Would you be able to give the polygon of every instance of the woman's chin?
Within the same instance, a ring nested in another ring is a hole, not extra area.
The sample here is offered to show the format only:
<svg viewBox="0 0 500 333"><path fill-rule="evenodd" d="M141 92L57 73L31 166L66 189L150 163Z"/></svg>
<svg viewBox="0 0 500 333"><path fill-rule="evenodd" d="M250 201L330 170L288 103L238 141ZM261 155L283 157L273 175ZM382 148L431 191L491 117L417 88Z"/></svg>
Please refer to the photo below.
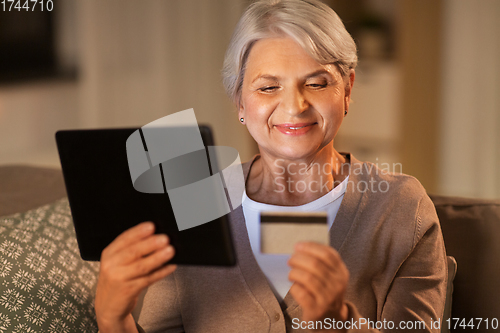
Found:
<svg viewBox="0 0 500 333"><path fill-rule="evenodd" d="M299 160L308 159L328 152L323 149L328 143L323 135L318 135L311 130L309 133L301 136L289 135L279 133L278 135L275 134L270 136L256 137L261 155L266 155L270 157L289 160Z"/></svg>
<svg viewBox="0 0 500 333"><path fill-rule="evenodd" d="M276 149L272 155L277 158L289 160L301 160L306 159L312 156L319 154L319 150L312 150L310 144L308 145L294 145L290 146L284 145L279 146L279 149Z"/></svg>

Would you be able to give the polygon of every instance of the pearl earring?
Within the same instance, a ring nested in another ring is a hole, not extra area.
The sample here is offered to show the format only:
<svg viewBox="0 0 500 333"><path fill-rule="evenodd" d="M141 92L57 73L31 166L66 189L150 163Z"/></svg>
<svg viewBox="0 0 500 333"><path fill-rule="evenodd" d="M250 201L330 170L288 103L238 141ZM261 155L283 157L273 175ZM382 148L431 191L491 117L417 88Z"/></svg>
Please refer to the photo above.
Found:
<svg viewBox="0 0 500 333"><path fill-rule="evenodd" d="M244 122L244 118L242 118L244 117L240 118L240 122L243 123Z"/></svg>

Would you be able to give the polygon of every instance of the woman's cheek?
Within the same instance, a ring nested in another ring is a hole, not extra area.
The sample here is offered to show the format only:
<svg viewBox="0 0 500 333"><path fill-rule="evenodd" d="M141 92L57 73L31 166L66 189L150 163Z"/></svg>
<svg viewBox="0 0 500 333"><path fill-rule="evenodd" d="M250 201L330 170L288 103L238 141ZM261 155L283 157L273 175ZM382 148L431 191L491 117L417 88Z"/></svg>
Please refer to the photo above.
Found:
<svg viewBox="0 0 500 333"><path fill-rule="evenodd" d="M251 126L252 125L264 126L268 126L270 117L271 117L273 108L272 107L272 102L265 98L253 98L246 103L246 112L248 121L252 122Z"/></svg>

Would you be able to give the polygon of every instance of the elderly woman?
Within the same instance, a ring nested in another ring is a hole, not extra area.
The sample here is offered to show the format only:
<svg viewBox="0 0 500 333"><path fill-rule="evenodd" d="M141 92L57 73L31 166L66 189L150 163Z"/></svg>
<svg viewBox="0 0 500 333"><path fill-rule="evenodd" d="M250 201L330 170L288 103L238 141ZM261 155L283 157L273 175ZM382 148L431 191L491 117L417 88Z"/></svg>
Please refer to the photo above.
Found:
<svg viewBox="0 0 500 333"><path fill-rule="evenodd" d="M223 72L226 90L237 106L239 119L258 144L260 154L242 166L246 181L242 205L229 214L239 263L230 268L176 266L167 264L175 253L166 235L154 235L153 223L143 223L123 233L103 251L95 305L100 332L136 332L143 329L147 332L295 332L303 329L333 331L386 331L410 328L437 332L440 328L430 323L442 318L445 300L446 278L445 249L434 206L417 180L409 176L383 172L370 163L362 163L349 154L341 154L334 149L333 142L344 117L348 114L357 58L355 43L334 11L317 0L262 0L252 4L239 21L227 52ZM258 250L258 214L263 211L327 211L330 246L313 243L299 243L290 257L263 255ZM139 295L146 289L137 326L131 314L138 302Z"/></svg>

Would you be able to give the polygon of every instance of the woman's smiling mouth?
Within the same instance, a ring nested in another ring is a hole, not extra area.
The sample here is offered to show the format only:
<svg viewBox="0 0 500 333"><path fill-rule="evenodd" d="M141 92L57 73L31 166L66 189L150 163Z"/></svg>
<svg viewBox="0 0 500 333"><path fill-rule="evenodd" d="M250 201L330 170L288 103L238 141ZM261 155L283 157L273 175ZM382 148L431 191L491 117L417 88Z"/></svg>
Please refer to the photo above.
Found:
<svg viewBox="0 0 500 333"><path fill-rule="evenodd" d="M275 125L273 126L282 133L288 135L302 135L308 132L313 126L317 124L316 122L313 122L309 123L297 123L295 124L287 123Z"/></svg>

